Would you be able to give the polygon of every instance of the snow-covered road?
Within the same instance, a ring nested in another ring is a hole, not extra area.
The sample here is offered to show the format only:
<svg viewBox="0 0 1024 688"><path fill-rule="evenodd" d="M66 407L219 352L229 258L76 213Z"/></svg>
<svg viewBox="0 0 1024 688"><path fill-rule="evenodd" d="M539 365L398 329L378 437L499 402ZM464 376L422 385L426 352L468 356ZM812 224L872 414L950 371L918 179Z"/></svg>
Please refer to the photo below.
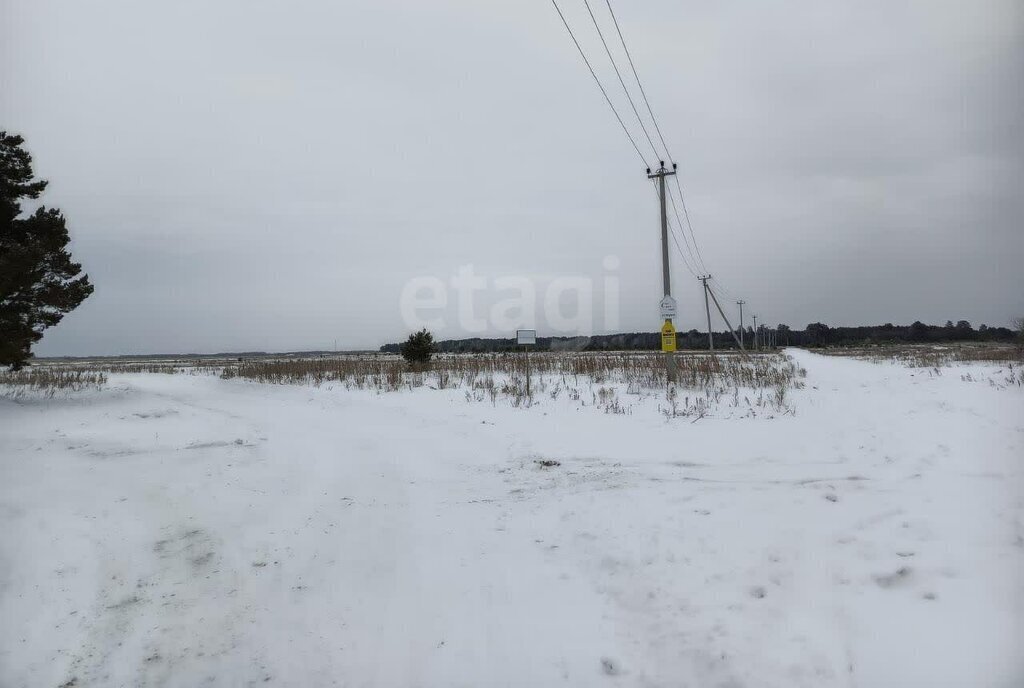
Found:
<svg viewBox="0 0 1024 688"><path fill-rule="evenodd" d="M793 417L667 419L650 407L621 417L550 401L525 409L466 402L462 391L420 389L389 394L257 384L197 375L115 375L106 389L63 400L0 404L0 687L215 686L1019 686L1024 677L1024 389L997 389L995 366L966 366L935 372L792 352L808 373L806 389L792 391Z"/></svg>

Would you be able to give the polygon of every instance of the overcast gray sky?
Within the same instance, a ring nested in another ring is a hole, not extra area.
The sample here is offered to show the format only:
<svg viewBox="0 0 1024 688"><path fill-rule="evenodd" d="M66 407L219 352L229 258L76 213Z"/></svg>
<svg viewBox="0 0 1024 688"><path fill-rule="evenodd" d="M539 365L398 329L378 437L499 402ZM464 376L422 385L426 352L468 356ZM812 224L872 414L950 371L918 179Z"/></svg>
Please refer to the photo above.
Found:
<svg viewBox="0 0 1024 688"><path fill-rule="evenodd" d="M25 135L39 175L51 181L43 200L68 215L75 254L96 284L96 293L37 346L39 355L251 350L374 347L407 334L398 303L404 285L417 276L449 279L465 264L486 280L523 275L543 286L559 276L618 277L621 291L618 331L655 331L661 286L657 204L641 163L613 118L548 0L92 1L0 0L0 127ZM854 324L966 319L995 326L1024 313L1024 2L1014 1L699 2L695 0L618 0L614 8L679 171L700 252L714 277L764 322ZM580 0L559 1L628 125L641 135ZM674 251L673 284L680 301L679 328L703 327L702 289ZM449 317L439 337L462 336L456 317ZM608 20L604 0L591 0L599 20ZM482 315L496 292L480 294ZM616 256L619 268L606 270L605 256Z"/></svg>

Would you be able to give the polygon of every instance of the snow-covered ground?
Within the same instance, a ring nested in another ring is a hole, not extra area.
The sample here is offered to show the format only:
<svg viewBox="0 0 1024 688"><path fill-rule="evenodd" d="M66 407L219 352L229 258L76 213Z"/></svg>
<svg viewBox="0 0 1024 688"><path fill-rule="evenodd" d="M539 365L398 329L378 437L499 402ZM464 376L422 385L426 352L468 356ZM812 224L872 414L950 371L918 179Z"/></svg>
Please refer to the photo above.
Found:
<svg viewBox="0 0 1024 688"><path fill-rule="evenodd" d="M1024 389L994 387L997 367L977 365L933 371L792 352L807 372L806 388L789 392L794 415L668 419L649 403L624 416L550 401L523 408L466 401L464 391L419 389L383 394L182 375L112 375L106 389L55 400L0 401L0 686L554 686L1021 686L1024 669Z"/></svg>

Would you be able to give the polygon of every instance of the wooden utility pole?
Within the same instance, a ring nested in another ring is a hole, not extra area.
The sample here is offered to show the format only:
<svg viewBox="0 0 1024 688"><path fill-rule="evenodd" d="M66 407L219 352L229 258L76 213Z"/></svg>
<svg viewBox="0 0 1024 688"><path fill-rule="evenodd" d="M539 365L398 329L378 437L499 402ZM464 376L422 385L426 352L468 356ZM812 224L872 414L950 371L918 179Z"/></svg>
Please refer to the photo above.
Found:
<svg viewBox="0 0 1024 688"><path fill-rule="evenodd" d="M672 163L672 170L666 169L664 161L659 161L660 165L657 171L652 173L651 169L647 168L647 175L649 179L657 179L660 204L661 238L661 245L663 276L663 289L664 301L672 301L669 259L669 245L666 188L666 177L676 175L677 163ZM674 343L671 350L665 350L663 338L663 350L666 356L667 379L671 383L677 381L677 369L674 348ZM664 325L662 329L663 334L666 326L674 332L673 317L667 313L663 313Z"/></svg>
<svg viewBox="0 0 1024 688"><path fill-rule="evenodd" d="M753 337L754 349L757 350L759 349L759 345L757 323L757 316L753 314Z"/></svg>
<svg viewBox="0 0 1024 688"><path fill-rule="evenodd" d="M741 348L745 348L744 345L744 341L745 337L743 327L743 306L746 302L742 300L735 301L739 307L739 316L740 338L740 344Z"/></svg>
<svg viewBox="0 0 1024 688"><path fill-rule="evenodd" d="M711 278L711 274L697 278L703 283L706 311L708 332L709 348L710 352L714 352L713 335L710 314L707 280Z"/></svg>

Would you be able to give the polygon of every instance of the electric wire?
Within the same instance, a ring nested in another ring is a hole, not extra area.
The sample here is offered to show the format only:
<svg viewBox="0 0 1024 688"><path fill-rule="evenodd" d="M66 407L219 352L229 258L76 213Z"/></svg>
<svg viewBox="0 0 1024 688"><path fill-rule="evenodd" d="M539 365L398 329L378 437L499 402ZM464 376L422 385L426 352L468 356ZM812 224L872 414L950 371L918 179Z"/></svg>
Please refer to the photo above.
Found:
<svg viewBox="0 0 1024 688"><path fill-rule="evenodd" d="M677 250L684 263L685 266L692 276L696 278L698 275L690 265L680 247L680 245L674 229L669 221L670 229L672 230L670 233Z"/></svg>
<svg viewBox="0 0 1024 688"><path fill-rule="evenodd" d="M698 274L685 253L682 249L678 239L676 226L674 225L670 216L666 216L667 226L677 251L687 270L693 276L697 278ZM660 195L656 183L653 188L656 198L660 199Z"/></svg>
<svg viewBox="0 0 1024 688"><path fill-rule="evenodd" d="M591 18L597 33L630 105L645 136L650 146L656 160L661 158L647 129L641 117L633 99L626 85L616 62L605 39L602 31L589 3L589 0L584 0L584 3Z"/></svg>
<svg viewBox="0 0 1024 688"><path fill-rule="evenodd" d="M667 225L677 251L687 270L693 277L697 277L698 275L691 263L687 258L680 245L676 233L676 229L671 220L671 217L667 217ZM657 198L660 199L660 195L656 186L654 185L653 190Z"/></svg>
<svg viewBox="0 0 1024 688"><path fill-rule="evenodd" d="M717 287L723 295L727 297L732 300L740 300L735 294L725 287L717 277L712 277L711 281L715 282Z"/></svg>
<svg viewBox="0 0 1024 688"><path fill-rule="evenodd" d="M706 267L698 244L695 237L682 190L677 173L674 177L684 215L691 239L696 250L697 256L705 272L709 272Z"/></svg>
<svg viewBox="0 0 1024 688"><path fill-rule="evenodd" d="M712 277L709 281L713 283L718 295L723 295L733 302L740 300L716 278ZM755 311L754 304L753 304L748 300L744 300L744 305L748 307L748 312L752 315ZM743 325L743 329L751 327L750 323ZM736 330L739 330L741 327L738 322ZM708 288L712 288L710 284Z"/></svg>
<svg viewBox="0 0 1024 688"><path fill-rule="evenodd" d="M616 16L612 7L610 0L606 0L606 4L620 40L623 50L626 55L632 72L648 112L653 123L659 139L664 149L669 160L674 162L675 160L668 147L656 118L654 114L645 90L643 87L627 44L625 40ZM689 216L678 175L675 175L675 183L678 191L680 202L686 222L685 227L680 219L676 218L682 231L688 230L698 260L702 269L705 273L709 272L704 261L692 227L692 223Z"/></svg>
<svg viewBox="0 0 1024 688"><path fill-rule="evenodd" d="M694 265L699 266L702 272L706 274L709 272L703 262L703 260L698 260L698 255L694 250L686 236L686 232L679 214L674 195L672 194L670 186L666 186L668 194L677 223L679 225L681 233L693 260Z"/></svg>
<svg viewBox="0 0 1024 688"><path fill-rule="evenodd" d="M688 272L695 277L710 273L705 262L694 232L680 181L677 174L674 179L679 201L678 205L670 185L666 190L672 205L675 223L668 217L668 225L676 250ZM630 143L645 166L649 166L635 139L626 125L593 67L556 0L551 1L575 46L608 105ZM668 160L674 162L675 158L671 153L645 91L610 1L605 0L622 47L652 123ZM588 0L583 1L628 101L656 159L661 157L626 85ZM738 300L717 278L711 277L719 292L732 300ZM654 194L660 198L657 187ZM678 235L682 235L683 243L679 241Z"/></svg>
<svg viewBox="0 0 1024 688"><path fill-rule="evenodd" d="M717 277L713 277L710 281L714 283L719 293L723 295L732 301L742 300L725 287ZM749 300L745 300L745 305L749 307L750 310L753 310L754 306Z"/></svg>
<svg viewBox="0 0 1024 688"><path fill-rule="evenodd" d="M639 77L618 22L609 0L606 0L606 3L630 66L635 79L659 138L669 160L673 160L670 153L657 121L655 117Z"/></svg>
<svg viewBox="0 0 1024 688"><path fill-rule="evenodd" d="M611 100L608 94L594 70L590 62L574 34L556 0L551 0L571 38L587 67L602 93L606 101L633 147L646 167L650 167L647 162Z"/></svg>

